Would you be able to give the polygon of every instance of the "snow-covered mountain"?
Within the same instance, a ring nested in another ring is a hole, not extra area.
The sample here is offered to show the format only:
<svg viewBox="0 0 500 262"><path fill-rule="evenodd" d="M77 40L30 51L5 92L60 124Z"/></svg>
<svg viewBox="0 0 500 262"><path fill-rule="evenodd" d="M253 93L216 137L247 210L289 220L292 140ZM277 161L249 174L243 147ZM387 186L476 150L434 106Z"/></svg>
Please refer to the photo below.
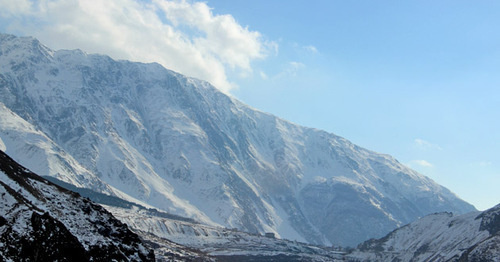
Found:
<svg viewBox="0 0 500 262"><path fill-rule="evenodd" d="M500 204L484 212L473 212L462 215L454 215L450 213L439 213L430 215L394 231L381 239L367 241L360 245L359 249L348 257L353 260L364 261L500 261Z"/></svg>
<svg viewBox="0 0 500 262"><path fill-rule="evenodd" d="M369 238L380 237L398 227L430 213L445 211L460 213L474 211L473 207L430 179L404 166L390 156L373 152L357 146L345 139L323 131L299 126L249 107L219 91L206 82L186 77L157 65L118 61L102 55L90 55L78 50L53 51L32 38L23 38L0 34L0 147L15 159L38 174L52 176L75 185L118 196L141 204L192 218L208 225L220 225L255 233L274 232L280 237L320 244L355 245Z"/></svg>
<svg viewBox="0 0 500 262"><path fill-rule="evenodd" d="M57 186L22 167L0 150L0 261L154 261L153 251L148 249L140 240L138 236L130 231L128 227L115 218L102 207L82 198L77 194Z"/></svg>

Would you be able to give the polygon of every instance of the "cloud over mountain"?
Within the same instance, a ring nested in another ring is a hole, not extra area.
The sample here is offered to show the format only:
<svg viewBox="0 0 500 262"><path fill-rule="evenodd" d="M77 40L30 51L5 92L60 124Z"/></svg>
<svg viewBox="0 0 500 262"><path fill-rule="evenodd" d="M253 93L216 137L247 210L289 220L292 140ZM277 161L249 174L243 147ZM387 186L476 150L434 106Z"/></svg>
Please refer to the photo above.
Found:
<svg viewBox="0 0 500 262"><path fill-rule="evenodd" d="M143 62L158 62L164 66L178 72L209 81L221 90L227 92L237 86L228 79L228 70L244 75L252 72L251 61L265 58L268 53L277 47L277 43L265 41L261 34L241 25L230 15L215 15L209 6L202 2L154 0L148 1L124 0L97 1L91 0L60 0L56 1L46 0L39 1L19 0L14 4L8 1L0 0L0 20L7 31L36 36L54 49L70 49L79 48L90 52L105 53L116 59L125 59Z"/></svg>

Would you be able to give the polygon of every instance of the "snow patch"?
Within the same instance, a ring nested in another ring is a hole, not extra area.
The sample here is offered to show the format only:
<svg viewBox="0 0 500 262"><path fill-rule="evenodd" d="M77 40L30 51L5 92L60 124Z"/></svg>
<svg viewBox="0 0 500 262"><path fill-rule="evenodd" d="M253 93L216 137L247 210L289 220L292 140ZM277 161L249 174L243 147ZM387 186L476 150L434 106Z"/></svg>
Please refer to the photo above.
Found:
<svg viewBox="0 0 500 262"><path fill-rule="evenodd" d="M6 147L6 146L1 137L0 138L0 150L5 152L7 148Z"/></svg>

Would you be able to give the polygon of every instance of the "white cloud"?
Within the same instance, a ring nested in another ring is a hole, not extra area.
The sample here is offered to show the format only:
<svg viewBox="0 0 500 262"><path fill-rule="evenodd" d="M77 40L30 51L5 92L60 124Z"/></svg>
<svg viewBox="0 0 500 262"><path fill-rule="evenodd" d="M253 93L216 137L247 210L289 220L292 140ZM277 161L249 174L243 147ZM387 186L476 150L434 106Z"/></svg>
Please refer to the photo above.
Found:
<svg viewBox="0 0 500 262"><path fill-rule="evenodd" d="M318 49L313 45L304 45L294 42L296 43L292 43L292 46L295 52L302 55L306 54L307 55L314 55L319 53Z"/></svg>
<svg viewBox="0 0 500 262"><path fill-rule="evenodd" d="M300 69L304 68L305 66L304 64L299 62L293 61L289 62L288 62L283 70L274 76L273 79L280 79L290 77L295 77Z"/></svg>
<svg viewBox="0 0 500 262"><path fill-rule="evenodd" d="M433 167L433 165L427 161L425 160L412 160L410 163L410 165L415 165L413 164L423 167L428 167L426 168Z"/></svg>
<svg viewBox="0 0 500 262"><path fill-rule="evenodd" d="M267 80L268 78L267 74L265 72L261 71L259 71L260 76L263 80Z"/></svg>
<svg viewBox="0 0 500 262"><path fill-rule="evenodd" d="M31 4L29 1L25 0L19 0L15 1L9 0L0 0L0 15L5 17L16 16L17 14L29 12Z"/></svg>
<svg viewBox="0 0 500 262"><path fill-rule="evenodd" d="M126 59L144 62L157 62L172 70L191 76L209 81L223 91L227 92L236 86L228 80L226 70L235 70L244 75L252 73L251 61L258 59L262 59L277 48L277 43L264 41L260 33L241 26L231 15L215 15L206 3L197 2L157 0L144 1L134 0L43 0L32 2L24 0L16 1L0 0L0 15L9 22L8 29L13 32L19 32L37 37L49 46L56 49L64 48L69 49L79 48L92 53L105 53L117 59Z"/></svg>
<svg viewBox="0 0 500 262"><path fill-rule="evenodd" d="M418 138L414 140L415 145L419 148L423 150L433 149L436 150L442 150L442 149L439 145L431 143L425 140Z"/></svg>
<svg viewBox="0 0 500 262"><path fill-rule="evenodd" d="M294 72L295 72L301 68L305 67L306 66L302 63L293 61L291 62L289 62L289 69Z"/></svg>
<svg viewBox="0 0 500 262"><path fill-rule="evenodd" d="M260 41L261 37L260 33L251 31L239 25L231 15L222 15L214 16L206 3L198 2L191 4L184 1L178 2L159 0L154 0L157 4L174 25L184 24L202 32L202 36L195 37L193 41L196 47L207 53L217 56L219 59L233 68L241 68L247 70L251 70L250 65L250 61L254 59L263 58L265 54L264 44Z"/></svg>
<svg viewBox="0 0 500 262"><path fill-rule="evenodd" d="M316 47L312 45L310 45L302 47L307 51L313 54L317 54L319 52L317 48Z"/></svg>

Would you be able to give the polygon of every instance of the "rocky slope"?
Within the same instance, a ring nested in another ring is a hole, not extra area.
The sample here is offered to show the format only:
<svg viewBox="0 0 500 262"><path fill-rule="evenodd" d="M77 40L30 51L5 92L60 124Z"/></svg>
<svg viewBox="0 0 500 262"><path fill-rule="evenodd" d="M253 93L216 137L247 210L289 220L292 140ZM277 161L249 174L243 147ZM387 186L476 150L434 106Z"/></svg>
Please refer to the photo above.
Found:
<svg viewBox="0 0 500 262"><path fill-rule="evenodd" d="M154 261L154 253L141 242L138 236L130 231L127 226L116 219L102 207L82 198L77 194L57 186L22 167L0 150L0 261L112 261Z"/></svg>
<svg viewBox="0 0 500 262"><path fill-rule="evenodd" d="M275 232L279 237L315 243L354 246L364 240L382 236L394 229L429 213L444 211L464 213L475 209L445 188L399 163L394 158L358 147L345 139L323 131L299 126L265 113L257 111L218 91L208 83L180 75L158 65L116 61L102 55L90 55L78 50L51 50L32 38L21 38L9 35L0 35L0 146L14 158L41 175L53 176L77 186L90 188L175 214L189 217L206 224L236 228L254 233Z"/></svg>
<svg viewBox="0 0 500 262"><path fill-rule="evenodd" d="M349 256L352 260L363 261L500 261L500 204L484 212L473 212L463 215L454 215L450 213L439 213L430 215L394 231L383 238L366 242L359 246L358 250Z"/></svg>

